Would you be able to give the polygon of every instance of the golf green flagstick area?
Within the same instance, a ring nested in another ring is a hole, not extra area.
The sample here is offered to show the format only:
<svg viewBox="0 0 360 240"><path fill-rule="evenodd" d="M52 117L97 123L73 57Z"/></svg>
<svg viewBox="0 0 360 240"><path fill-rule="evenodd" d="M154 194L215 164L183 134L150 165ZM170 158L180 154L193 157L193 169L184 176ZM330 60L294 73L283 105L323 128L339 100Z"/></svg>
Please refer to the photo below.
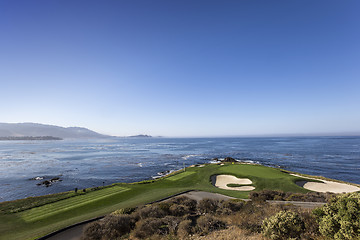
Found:
<svg viewBox="0 0 360 240"><path fill-rule="evenodd" d="M45 196L0 203L0 240L17 239L35 239L42 236L73 224L110 213L118 209L128 207L133 207L151 202L188 190L197 190L218 193L238 198L248 198L249 191L242 191L226 190L215 187L211 182L211 176L222 174L232 175L239 178L247 178L253 181L251 185L255 187L255 191L259 191L264 189L279 190L287 192L294 192L305 193L310 191L295 184L296 181L304 179L289 174L279 169L259 165L243 164L227 164L223 165L213 164L209 164L202 167L190 167L167 176L153 181L147 181L127 184L123 183L119 183L94 190L88 189L86 192L58 194L60 200L50 196ZM27 209L21 204L31 204L32 207L26 210L20 211L13 209ZM39 206L37 206L31 201L39 201ZM71 196L62 200L64 194Z"/></svg>

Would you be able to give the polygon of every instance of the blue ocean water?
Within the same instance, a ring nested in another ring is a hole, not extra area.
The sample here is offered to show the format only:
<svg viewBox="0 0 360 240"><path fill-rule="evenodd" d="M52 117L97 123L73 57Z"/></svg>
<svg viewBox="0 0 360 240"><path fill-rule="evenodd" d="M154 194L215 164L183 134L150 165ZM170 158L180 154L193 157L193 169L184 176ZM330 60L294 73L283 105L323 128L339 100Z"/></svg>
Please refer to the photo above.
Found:
<svg viewBox="0 0 360 240"><path fill-rule="evenodd" d="M214 158L220 158L229 156L239 160L254 162L269 166L279 167L289 170L314 175L319 175L360 184L360 137L278 137L276 138L117 138L96 140L28 141L0 141L0 201L4 201L65 191L109 184L116 182L131 182L144 180L159 176L162 172L180 169L185 166L210 162ZM59 176L62 181L54 183L51 187L40 186L36 183ZM44 180L29 180L37 177Z"/></svg>

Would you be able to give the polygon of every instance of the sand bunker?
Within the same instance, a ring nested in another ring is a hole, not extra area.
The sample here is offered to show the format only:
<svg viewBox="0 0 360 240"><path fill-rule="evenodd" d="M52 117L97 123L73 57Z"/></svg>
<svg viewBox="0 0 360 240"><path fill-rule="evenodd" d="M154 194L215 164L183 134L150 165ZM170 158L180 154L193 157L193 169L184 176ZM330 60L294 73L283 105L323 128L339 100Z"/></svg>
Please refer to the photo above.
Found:
<svg viewBox="0 0 360 240"><path fill-rule="evenodd" d="M318 182L298 181L296 183L297 185L309 190L319 192L323 192L342 193L346 193L360 191L359 187L348 184L335 182L333 181L329 181L320 179L304 177L299 175L293 174L291 174L291 175L308 179L312 179L317 180L322 182Z"/></svg>
<svg viewBox="0 0 360 240"><path fill-rule="evenodd" d="M229 187L226 185L231 184L238 184L243 185L248 184L252 184L252 182L250 179L244 178L238 178L234 176L230 175L216 175L214 181L213 180L214 186L215 186L219 188L229 190L246 191L250 191L255 189L255 187L253 186L245 186L233 187Z"/></svg>

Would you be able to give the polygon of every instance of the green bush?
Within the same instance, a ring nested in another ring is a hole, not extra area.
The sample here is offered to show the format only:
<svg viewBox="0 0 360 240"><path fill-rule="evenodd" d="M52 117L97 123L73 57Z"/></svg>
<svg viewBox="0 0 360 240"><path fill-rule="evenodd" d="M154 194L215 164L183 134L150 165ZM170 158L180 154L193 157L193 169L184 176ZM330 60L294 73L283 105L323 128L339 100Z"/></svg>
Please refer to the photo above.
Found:
<svg viewBox="0 0 360 240"><path fill-rule="evenodd" d="M274 240L296 239L300 238L301 233L303 233L305 229L305 225L304 223L298 214L291 211L280 211L275 215L268 218L263 221L262 230L263 228L263 234L267 237Z"/></svg>
<svg viewBox="0 0 360 240"><path fill-rule="evenodd" d="M317 218L319 225L319 230L322 235L334 239L360 239L360 193L350 193L338 196L330 200L329 203L320 208L314 210L314 214L318 217Z"/></svg>
<svg viewBox="0 0 360 240"><path fill-rule="evenodd" d="M123 208L119 209L111 213L111 215L116 215L114 216L125 214L130 214L135 211L135 208Z"/></svg>

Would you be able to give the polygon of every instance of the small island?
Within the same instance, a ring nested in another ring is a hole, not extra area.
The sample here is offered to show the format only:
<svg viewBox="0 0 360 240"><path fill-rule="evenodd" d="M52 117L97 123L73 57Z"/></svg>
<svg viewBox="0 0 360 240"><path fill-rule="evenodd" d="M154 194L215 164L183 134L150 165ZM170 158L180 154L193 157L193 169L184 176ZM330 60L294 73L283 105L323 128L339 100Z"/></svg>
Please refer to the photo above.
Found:
<svg viewBox="0 0 360 240"><path fill-rule="evenodd" d="M131 138L151 138L152 136L144 134L139 134L141 135L128 136Z"/></svg>

